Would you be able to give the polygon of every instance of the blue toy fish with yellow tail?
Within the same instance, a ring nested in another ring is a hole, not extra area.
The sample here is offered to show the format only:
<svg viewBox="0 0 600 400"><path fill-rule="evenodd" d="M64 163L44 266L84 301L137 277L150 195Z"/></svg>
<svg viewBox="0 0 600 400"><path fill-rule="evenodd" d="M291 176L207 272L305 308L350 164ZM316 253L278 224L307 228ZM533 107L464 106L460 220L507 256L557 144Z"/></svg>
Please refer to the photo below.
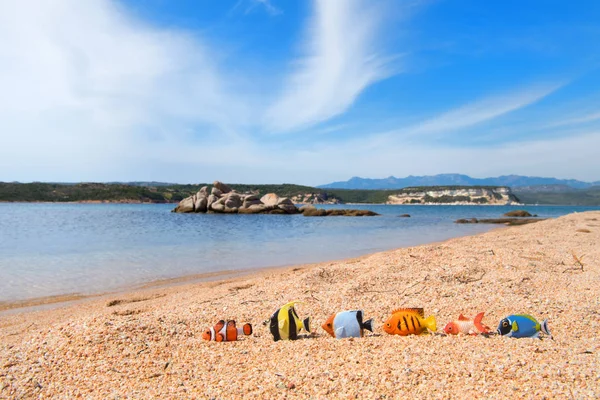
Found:
<svg viewBox="0 0 600 400"><path fill-rule="evenodd" d="M552 339L552 336L548 327L548 321L547 319L540 323L532 316L525 314L518 314L516 315L511 315L501 320L497 330L498 334L509 337L520 338L539 338L539 333L541 332L547 335Z"/></svg>
<svg viewBox="0 0 600 400"><path fill-rule="evenodd" d="M299 301L293 301L286 304L275 312L270 319L270 331L274 337L274 341L283 340L296 340L298 337L298 333L303 329L310 333L310 317L309 317L301 321L295 310L294 306Z"/></svg>

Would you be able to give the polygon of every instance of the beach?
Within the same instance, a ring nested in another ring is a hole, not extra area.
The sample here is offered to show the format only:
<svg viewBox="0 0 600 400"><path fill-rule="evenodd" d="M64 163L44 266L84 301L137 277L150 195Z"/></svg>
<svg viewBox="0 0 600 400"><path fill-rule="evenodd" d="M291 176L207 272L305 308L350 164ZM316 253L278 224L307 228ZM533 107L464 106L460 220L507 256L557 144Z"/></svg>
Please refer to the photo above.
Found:
<svg viewBox="0 0 600 400"><path fill-rule="evenodd" d="M440 398L461 397L484 398L600 398L600 338L600 211L577 213L522 226L500 228L485 233L425 245L382 252L351 259L269 270L229 279L154 288L88 300L50 310L5 314L0 317L0 398L300 398ZM500 320L510 314L529 313L541 321L547 318L554 339L516 339L499 336L447 336L440 333L445 324L464 314L470 317L484 310L484 323L495 330ZM436 315L438 333L404 337L384 333L381 326L394 309L403 307L424 307L426 316ZM311 333L298 340L274 342L265 321L280 307L291 300L302 301L296 308L301 319L312 316ZM362 308L366 318L375 318L374 334L367 332L364 338L335 340L320 327L331 313ZM230 343L206 342L201 337L203 331L221 319L234 319L240 324L251 322L255 333Z"/></svg>

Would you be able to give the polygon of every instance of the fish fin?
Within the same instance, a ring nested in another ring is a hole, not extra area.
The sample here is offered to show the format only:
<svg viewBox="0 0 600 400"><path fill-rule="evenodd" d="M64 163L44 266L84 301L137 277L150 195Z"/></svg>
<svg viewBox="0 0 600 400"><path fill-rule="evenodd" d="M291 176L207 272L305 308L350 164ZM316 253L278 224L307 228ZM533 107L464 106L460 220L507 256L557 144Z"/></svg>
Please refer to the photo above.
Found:
<svg viewBox="0 0 600 400"><path fill-rule="evenodd" d="M281 307L281 310L292 308L297 304L302 304L302 302L300 301L292 301L285 304L285 305Z"/></svg>
<svg viewBox="0 0 600 400"><path fill-rule="evenodd" d="M220 333L217 333L215 337L215 341L220 342L224 341L225 337Z"/></svg>
<svg viewBox="0 0 600 400"><path fill-rule="evenodd" d="M424 323L425 327L429 329L430 331L435 332L437 331L437 326L435 318L432 314L431 316L430 316L424 320Z"/></svg>
<svg viewBox="0 0 600 400"><path fill-rule="evenodd" d="M308 317L302 321L303 328L308 332L310 333L310 317Z"/></svg>
<svg viewBox="0 0 600 400"><path fill-rule="evenodd" d="M549 336L550 339L553 339L553 337L549 330L548 323L548 319L545 319L541 324L540 328L543 333Z"/></svg>
<svg viewBox="0 0 600 400"><path fill-rule="evenodd" d="M462 314L460 314L458 318L459 321L469 321L469 319Z"/></svg>
<svg viewBox="0 0 600 400"><path fill-rule="evenodd" d="M339 338L344 337L344 329L345 328L341 327L337 329L336 328L334 337Z"/></svg>
<svg viewBox="0 0 600 400"><path fill-rule="evenodd" d="M480 312L482 313L477 314L475 318L474 319L474 324L478 331L482 333L489 333L489 330L490 328L482 324L482 319L484 315L484 312Z"/></svg>
<svg viewBox="0 0 600 400"><path fill-rule="evenodd" d="M416 314L422 318L424 318L424 309L422 308L399 308L393 311L392 310L392 314L395 314L400 312L404 312Z"/></svg>
<svg viewBox="0 0 600 400"><path fill-rule="evenodd" d="M245 323L242 328L244 336L245 335L250 335L253 333L253 329L251 324L249 323Z"/></svg>
<svg viewBox="0 0 600 400"><path fill-rule="evenodd" d="M517 331L519 330L518 325L516 321L513 321L511 327L512 331Z"/></svg>
<svg viewBox="0 0 600 400"><path fill-rule="evenodd" d="M286 324L286 319L280 319L278 322L279 330L284 329L284 328Z"/></svg>
<svg viewBox="0 0 600 400"><path fill-rule="evenodd" d="M374 320L372 318L368 320L364 322L363 321L362 328L367 330L371 332L373 332L373 322Z"/></svg>

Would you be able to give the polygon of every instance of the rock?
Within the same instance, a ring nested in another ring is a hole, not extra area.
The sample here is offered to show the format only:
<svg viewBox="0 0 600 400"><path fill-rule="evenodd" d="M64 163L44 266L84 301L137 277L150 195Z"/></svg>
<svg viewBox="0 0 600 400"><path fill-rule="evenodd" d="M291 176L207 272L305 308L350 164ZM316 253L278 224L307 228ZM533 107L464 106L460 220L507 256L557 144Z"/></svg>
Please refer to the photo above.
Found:
<svg viewBox="0 0 600 400"><path fill-rule="evenodd" d="M210 211L221 212L225 212L225 205L219 202L216 202L212 203L209 209Z"/></svg>
<svg viewBox="0 0 600 400"><path fill-rule="evenodd" d="M194 211L198 213L199 212L203 212L203 213L207 211L208 201L206 196L201 196L195 195L196 200L194 206L195 210Z"/></svg>
<svg viewBox="0 0 600 400"><path fill-rule="evenodd" d="M288 214L294 214L298 213L298 210L291 200L288 198L280 198L277 204L277 207L282 210L283 210Z"/></svg>
<svg viewBox="0 0 600 400"><path fill-rule="evenodd" d="M326 210L322 209L318 209L312 205L302 206L302 212L304 216L312 217L313 216L326 216L327 214Z"/></svg>
<svg viewBox="0 0 600 400"><path fill-rule="evenodd" d="M313 209L317 209L314 206L310 205L304 205L300 207L299 210L302 214L305 210Z"/></svg>
<svg viewBox="0 0 600 400"><path fill-rule="evenodd" d="M190 196L180 201L179 205L172 211L179 213L190 213L194 212L194 197L196 196Z"/></svg>
<svg viewBox="0 0 600 400"><path fill-rule="evenodd" d="M210 210L213 203L215 203L219 198L216 196L212 194L208 196L207 201L207 209Z"/></svg>
<svg viewBox="0 0 600 400"><path fill-rule="evenodd" d="M243 202L243 203L242 207L247 208L248 208L254 205L264 205L258 199L254 200L249 200L245 199Z"/></svg>
<svg viewBox="0 0 600 400"><path fill-rule="evenodd" d="M233 208L237 208L241 207L243 203L242 196L237 193L233 192L229 192L224 198L224 205L228 208L232 209Z"/></svg>
<svg viewBox="0 0 600 400"><path fill-rule="evenodd" d="M217 197L221 197L223 194L223 192L219 189L217 187L213 187L211 190L211 195L213 195Z"/></svg>
<svg viewBox="0 0 600 400"><path fill-rule="evenodd" d="M280 200L279 196L273 193L270 193L265 195L259 200L264 204L274 206L278 204Z"/></svg>
<svg viewBox="0 0 600 400"><path fill-rule="evenodd" d="M373 216L380 215L376 213L369 210L338 209L327 209L329 210L322 209L318 209L312 206L304 206L302 212L304 216L310 216L308 217L317 216Z"/></svg>
<svg viewBox="0 0 600 400"><path fill-rule="evenodd" d="M509 217L531 217L532 215L528 212L524 210L514 210L516 211L511 211L504 214L502 215Z"/></svg>
<svg viewBox="0 0 600 400"><path fill-rule="evenodd" d="M270 214L286 214L288 213L284 210L279 208L274 208L267 212Z"/></svg>
<svg viewBox="0 0 600 400"><path fill-rule="evenodd" d="M197 196L200 195L206 197L208 196L208 187L206 186L204 186L198 191Z"/></svg>
<svg viewBox="0 0 600 400"><path fill-rule="evenodd" d="M478 220L475 218L471 218L469 219L459 219L454 222L457 223L462 224L469 223L478 223Z"/></svg>
<svg viewBox="0 0 600 400"><path fill-rule="evenodd" d="M403 214L401 215L398 216L404 218L412 217L408 214Z"/></svg>
<svg viewBox="0 0 600 400"><path fill-rule="evenodd" d="M216 188L223 194L228 193L232 191L231 187L219 181L214 181L213 184L213 189Z"/></svg>

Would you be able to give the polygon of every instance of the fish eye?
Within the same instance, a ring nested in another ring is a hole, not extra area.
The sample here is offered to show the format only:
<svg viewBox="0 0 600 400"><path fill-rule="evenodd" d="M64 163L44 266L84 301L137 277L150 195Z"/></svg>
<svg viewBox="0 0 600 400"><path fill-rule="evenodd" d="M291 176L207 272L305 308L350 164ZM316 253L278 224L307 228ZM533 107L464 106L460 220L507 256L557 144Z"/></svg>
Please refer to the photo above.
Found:
<svg viewBox="0 0 600 400"><path fill-rule="evenodd" d="M507 327L509 325L508 322L509 321L504 321L503 323L503 327Z"/></svg>
<svg viewBox="0 0 600 400"><path fill-rule="evenodd" d="M389 327L391 326L390 323L386 323L386 326Z"/></svg>

